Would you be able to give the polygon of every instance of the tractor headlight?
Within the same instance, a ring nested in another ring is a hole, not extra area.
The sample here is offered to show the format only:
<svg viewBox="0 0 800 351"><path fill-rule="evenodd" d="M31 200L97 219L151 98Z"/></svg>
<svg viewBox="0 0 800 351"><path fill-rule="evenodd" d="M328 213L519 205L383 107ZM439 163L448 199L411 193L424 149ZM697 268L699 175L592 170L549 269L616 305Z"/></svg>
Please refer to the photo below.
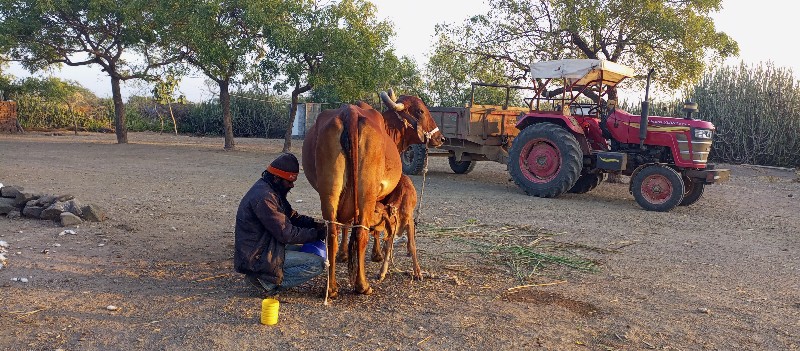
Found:
<svg viewBox="0 0 800 351"><path fill-rule="evenodd" d="M709 129L695 129L694 132L694 137L698 139L711 139L713 135L713 131Z"/></svg>

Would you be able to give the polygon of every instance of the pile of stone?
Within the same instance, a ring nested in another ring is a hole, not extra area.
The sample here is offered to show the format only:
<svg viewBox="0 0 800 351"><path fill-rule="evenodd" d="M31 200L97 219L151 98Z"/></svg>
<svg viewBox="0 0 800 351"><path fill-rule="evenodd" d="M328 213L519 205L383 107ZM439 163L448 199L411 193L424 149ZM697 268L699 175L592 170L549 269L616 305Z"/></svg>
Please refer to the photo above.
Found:
<svg viewBox="0 0 800 351"><path fill-rule="evenodd" d="M0 215L5 215L10 218L26 217L40 219L53 220L64 226L74 226L86 221L100 222L106 219L104 212L94 205L90 204L81 204L71 195L60 195L60 196L27 192L20 186L4 186L0 183Z"/></svg>
<svg viewBox="0 0 800 351"><path fill-rule="evenodd" d="M0 269L3 269L7 264L7 259L9 244L5 241L0 240Z"/></svg>

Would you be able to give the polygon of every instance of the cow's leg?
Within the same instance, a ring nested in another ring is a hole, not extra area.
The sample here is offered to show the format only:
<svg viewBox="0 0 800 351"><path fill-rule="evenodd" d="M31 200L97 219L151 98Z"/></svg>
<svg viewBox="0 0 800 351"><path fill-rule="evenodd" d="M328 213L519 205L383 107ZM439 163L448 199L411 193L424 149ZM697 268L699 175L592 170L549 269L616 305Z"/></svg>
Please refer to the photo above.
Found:
<svg viewBox="0 0 800 351"><path fill-rule="evenodd" d="M341 230L340 226L333 223L337 222L338 195L323 197L321 194L321 203L322 215L324 219L329 221L327 229L327 258L329 263L328 276L328 289L327 293L330 298L337 298L339 289L336 279L336 258L339 247L339 237L338 235Z"/></svg>
<svg viewBox="0 0 800 351"><path fill-rule="evenodd" d="M387 228L386 236L383 251L384 260L378 277L378 281L381 282L385 279L390 264L392 259L393 247L393 243L395 235L395 230L391 229L391 225L390 224Z"/></svg>
<svg viewBox="0 0 800 351"><path fill-rule="evenodd" d="M337 298L339 291L335 276L336 268L336 261L335 257L338 249L338 232L341 230L338 225L333 224L329 224L327 242L327 258L329 263L328 276L328 282L327 293L329 298Z"/></svg>
<svg viewBox="0 0 800 351"><path fill-rule="evenodd" d="M381 235L381 231L377 230L371 230L371 234L373 238L373 244L371 260L374 262L381 262L384 258L381 248L381 239L383 235Z"/></svg>
<svg viewBox="0 0 800 351"><path fill-rule="evenodd" d="M415 254L416 250L415 242L414 242L410 239L410 235L406 234L406 242L407 250L406 255L407 257L411 257ZM403 229L399 232L406 232L406 233L410 232L410 228L413 228L414 224L413 219L409 219L407 222L403 223Z"/></svg>
<svg viewBox="0 0 800 351"><path fill-rule="evenodd" d="M422 276L420 267L418 261L417 256L417 252L415 240L415 227L413 219L409 218L405 220L405 226L408 240L407 249L412 258L413 270L413 278L418 280L422 280Z"/></svg>
<svg viewBox="0 0 800 351"><path fill-rule="evenodd" d="M341 242L338 253L336 256L336 260L339 262L348 262L348 237L349 231L346 229L340 231L341 233Z"/></svg>
<svg viewBox="0 0 800 351"><path fill-rule="evenodd" d="M351 237L350 246L349 268L350 280L354 287L354 292L368 295L373 292L366 278L365 267L366 246L368 245L369 234L366 228L357 227L353 229L353 237Z"/></svg>

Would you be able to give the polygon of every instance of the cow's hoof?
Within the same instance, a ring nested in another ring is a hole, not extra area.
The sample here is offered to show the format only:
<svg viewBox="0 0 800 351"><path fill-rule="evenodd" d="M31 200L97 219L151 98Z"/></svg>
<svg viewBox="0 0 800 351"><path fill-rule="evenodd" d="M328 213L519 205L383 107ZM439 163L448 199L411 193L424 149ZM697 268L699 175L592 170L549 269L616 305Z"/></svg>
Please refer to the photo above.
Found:
<svg viewBox="0 0 800 351"><path fill-rule="evenodd" d="M337 299L339 295L339 294L338 290L334 291L328 291L328 298L331 299Z"/></svg>
<svg viewBox="0 0 800 351"><path fill-rule="evenodd" d="M359 293L365 295L371 295L373 293L373 289L371 287L367 287L365 290L361 291L356 291Z"/></svg>
<svg viewBox="0 0 800 351"><path fill-rule="evenodd" d="M374 262L382 262L383 260L383 256L381 255L372 255L371 259L373 263Z"/></svg>
<svg viewBox="0 0 800 351"><path fill-rule="evenodd" d="M347 262L348 260L348 255L344 254L345 255L339 254L337 254L336 259L337 262L342 263Z"/></svg>

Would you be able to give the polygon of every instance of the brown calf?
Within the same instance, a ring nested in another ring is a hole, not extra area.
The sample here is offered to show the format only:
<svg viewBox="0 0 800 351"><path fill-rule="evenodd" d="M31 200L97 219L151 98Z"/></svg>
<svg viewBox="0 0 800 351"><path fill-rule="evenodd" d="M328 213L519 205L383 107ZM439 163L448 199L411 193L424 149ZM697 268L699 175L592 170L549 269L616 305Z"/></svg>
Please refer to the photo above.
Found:
<svg viewBox="0 0 800 351"><path fill-rule="evenodd" d="M421 270L418 263L415 240L414 209L417 204L417 195L416 190L410 178L403 174L397 186L385 199L376 204L371 230L375 241L373 247L372 258L375 262L384 260L378 281L382 281L385 277L392 259L394 238L407 233L407 254L412 257L413 269L413 278L422 280ZM386 232L384 247L380 248L381 230Z"/></svg>

